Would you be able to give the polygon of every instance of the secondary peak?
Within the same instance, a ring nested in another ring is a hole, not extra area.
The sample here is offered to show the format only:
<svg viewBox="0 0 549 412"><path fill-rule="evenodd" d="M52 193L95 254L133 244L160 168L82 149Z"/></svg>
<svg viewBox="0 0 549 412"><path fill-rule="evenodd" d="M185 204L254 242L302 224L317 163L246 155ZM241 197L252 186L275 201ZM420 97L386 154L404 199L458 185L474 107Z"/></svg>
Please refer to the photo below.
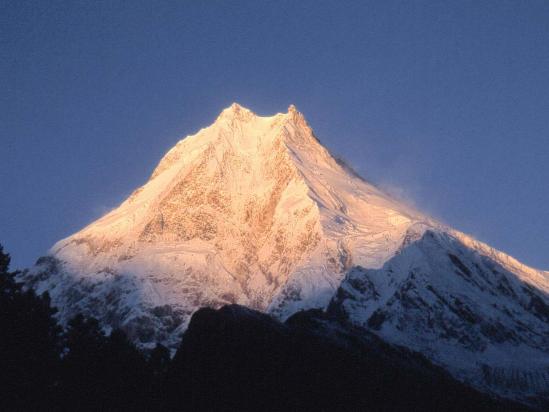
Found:
<svg viewBox="0 0 549 412"><path fill-rule="evenodd" d="M291 104L288 108L287 116L290 119L296 124L301 126L305 126L309 127L307 123L305 118L302 113L298 111L298 110L294 104Z"/></svg>

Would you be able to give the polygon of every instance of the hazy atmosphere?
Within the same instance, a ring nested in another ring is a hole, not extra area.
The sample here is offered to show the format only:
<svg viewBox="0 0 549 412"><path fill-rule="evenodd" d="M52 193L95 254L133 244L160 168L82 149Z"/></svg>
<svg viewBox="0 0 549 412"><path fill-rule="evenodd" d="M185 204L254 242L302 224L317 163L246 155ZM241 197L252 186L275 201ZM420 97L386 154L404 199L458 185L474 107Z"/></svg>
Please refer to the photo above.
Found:
<svg viewBox="0 0 549 412"><path fill-rule="evenodd" d="M4 1L0 7L0 77L3 91L0 100L0 190L0 239L13 257L13 267L28 267L57 241L81 228L117 205L146 180L159 160L180 138L212 123L220 111L235 101L262 115L285 112L292 103L303 113L322 143L349 162L361 175L429 214L537 268L549 270L549 81L549 2L467 1L457 2L359 1L241 2L237 8L230 2L54 2Z"/></svg>

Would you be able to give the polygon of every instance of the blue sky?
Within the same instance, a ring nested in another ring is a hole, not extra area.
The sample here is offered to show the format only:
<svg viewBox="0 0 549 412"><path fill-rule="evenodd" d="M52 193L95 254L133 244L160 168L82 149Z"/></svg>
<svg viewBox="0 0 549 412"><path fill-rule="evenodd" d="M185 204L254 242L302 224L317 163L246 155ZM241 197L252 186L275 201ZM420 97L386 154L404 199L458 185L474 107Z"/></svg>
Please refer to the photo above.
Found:
<svg viewBox="0 0 549 412"><path fill-rule="evenodd" d="M538 268L549 268L549 1L195 1L167 2L7 1L0 3L0 240L13 257L15 266L29 266L57 240L76 231L122 201L135 188L144 182L162 155L182 137L210 124L223 108L236 101L262 115L284 111L292 102L303 112L320 140L334 153L347 159L362 175L440 219Z"/></svg>

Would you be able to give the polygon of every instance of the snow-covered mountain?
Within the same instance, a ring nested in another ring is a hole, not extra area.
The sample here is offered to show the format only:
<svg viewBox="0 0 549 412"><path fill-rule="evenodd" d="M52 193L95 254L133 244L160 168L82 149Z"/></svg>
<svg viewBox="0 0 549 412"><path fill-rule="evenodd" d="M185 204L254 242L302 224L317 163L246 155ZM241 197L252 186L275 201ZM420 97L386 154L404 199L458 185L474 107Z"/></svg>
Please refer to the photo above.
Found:
<svg viewBox="0 0 549 412"><path fill-rule="evenodd" d="M283 320L300 309L328 308L354 324L372 329L389 341L411 347L474 383L516 391L525 385L534 393L549 390L549 273L528 268L513 259L402 204L359 177L346 166L334 159L316 138L304 118L292 105L287 112L263 118L234 103L222 112L212 125L178 142L162 159L148 181L116 209L72 236L60 241L22 277L40 292L48 290L63 322L79 312L97 317L107 327L122 327L140 346L149 347L159 341L174 347L196 308L235 303L268 312Z"/></svg>
<svg viewBox="0 0 549 412"><path fill-rule="evenodd" d="M549 274L526 267L510 257L461 233L451 230L444 231L412 226L400 250L379 269L368 269L358 266L351 269L329 306L329 312L355 325L369 329L388 342L421 352L436 363L450 370L454 376L475 386L501 395L526 400L542 397L549 400Z"/></svg>

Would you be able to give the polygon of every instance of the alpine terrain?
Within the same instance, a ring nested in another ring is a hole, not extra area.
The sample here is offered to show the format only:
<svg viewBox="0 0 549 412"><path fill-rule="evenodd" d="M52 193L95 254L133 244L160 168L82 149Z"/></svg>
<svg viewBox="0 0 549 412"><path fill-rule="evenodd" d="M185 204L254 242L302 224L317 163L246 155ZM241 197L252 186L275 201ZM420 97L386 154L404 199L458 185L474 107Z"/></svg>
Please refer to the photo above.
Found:
<svg viewBox="0 0 549 412"><path fill-rule="evenodd" d="M301 310L319 308L350 327L369 330L385 341L417 351L464 382L496 394L526 400L549 395L549 272L529 268L516 260L391 198L334 157L320 144L301 113L292 105L287 112L264 118L235 103L223 111L212 125L178 142L159 163L148 181L112 212L53 246L49 254L20 277L39 292L49 291L53 304L59 308L59 318L63 323L78 313L98 318L105 328L122 327L139 346L150 349L159 341L174 349L194 312L204 306L215 308L234 303L271 314L282 321Z"/></svg>

